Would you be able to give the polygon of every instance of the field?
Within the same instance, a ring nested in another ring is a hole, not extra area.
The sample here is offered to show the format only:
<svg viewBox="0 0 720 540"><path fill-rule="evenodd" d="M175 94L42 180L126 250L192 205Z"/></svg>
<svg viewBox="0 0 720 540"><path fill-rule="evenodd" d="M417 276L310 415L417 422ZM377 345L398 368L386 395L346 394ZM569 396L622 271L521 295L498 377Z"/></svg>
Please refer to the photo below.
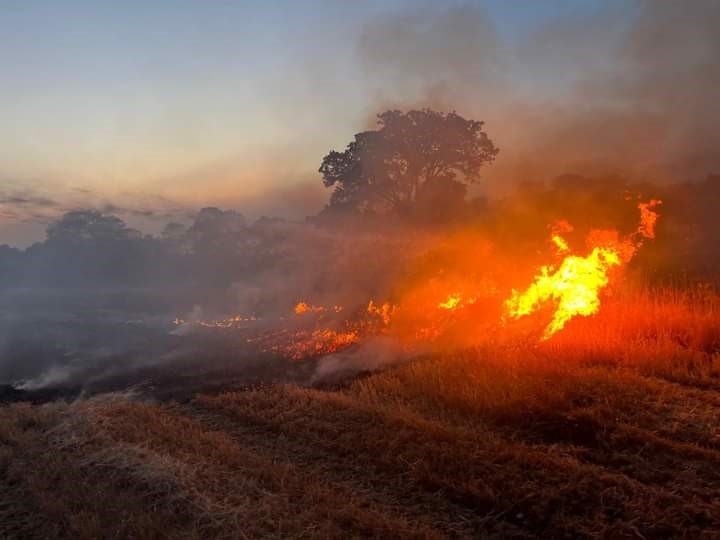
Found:
<svg viewBox="0 0 720 540"><path fill-rule="evenodd" d="M348 537L407 538L487 537L510 538L720 538L720 299L710 286L689 286L636 290L609 297L598 316L572 321L565 330L544 343L532 339L492 340L471 350L426 356L328 388L285 384L258 385L176 401L156 400L130 392L106 394L70 403L12 404L0 409L0 538L344 538Z"/></svg>

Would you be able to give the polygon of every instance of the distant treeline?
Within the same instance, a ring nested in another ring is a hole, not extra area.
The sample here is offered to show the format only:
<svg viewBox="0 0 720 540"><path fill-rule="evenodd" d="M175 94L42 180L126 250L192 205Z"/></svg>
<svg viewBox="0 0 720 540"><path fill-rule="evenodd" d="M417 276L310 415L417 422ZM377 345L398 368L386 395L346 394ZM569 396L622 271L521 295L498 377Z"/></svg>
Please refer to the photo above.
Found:
<svg viewBox="0 0 720 540"><path fill-rule="evenodd" d="M144 235L126 225L120 218L93 210L72 210L47 227L46 239L23 250L0 245L0 288L34 287L199 287L222 288L269 270L290 279L297 273L309 271L305 267L336 259L338 238L351 245L354 236L370 231L385 237L410 229L433 229L467 227L482 230L504 250L531 250L547 237L547 225L562 218L577 226L578 239L584 229L614 227L630 231L637 221L636 199L659 198L663 200L656 242L645 247L637 264L644 264L657 273L712 273L720 262L720 176L709 176L704 182L667 185L631 184L620 178L591 178L575 175L560 176L548 184L528 182L518 186L510 196L496 200L476 199L456 201L437 209L437 214L422 220L329 208L300 224L266 217L249 224L239 212L214 208L201 209L191 224L168 223L160 236Z"/></svg>

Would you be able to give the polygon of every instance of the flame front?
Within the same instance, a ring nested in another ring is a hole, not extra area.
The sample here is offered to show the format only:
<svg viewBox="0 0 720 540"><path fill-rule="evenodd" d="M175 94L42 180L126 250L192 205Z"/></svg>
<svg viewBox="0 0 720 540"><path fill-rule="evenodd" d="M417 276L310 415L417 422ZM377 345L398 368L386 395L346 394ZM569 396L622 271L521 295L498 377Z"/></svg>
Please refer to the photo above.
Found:
<svg viewBox="0 0 720 540"><path fill-rule="evenodd" d="M565 239L559 235L553 235L551 239L555 245L557 249L557 253L564 253L569 251L569 247Z"/></svg>
<svg viewBox="0 0 720 540"><path fill-rule="evenodd" d="M548 301L555 301L555 309L552 320L545 329L542 338L547 339L563 328L570 319L578 315L589 316L597 313L600 307L600 291L608 285L610 269L629 261L640 246L645 238L653 238L658 215L655 209L662 201L653 200L638 205L640 212L640 223L636 232L624 241L617 241L617 231L592 231L587 239L594 245L590 254L584 257L576 255L567 255L556 270L554 266L543 266L531 285L522 293L513 289L511 296L504 304L506 317L517 319L535 312ZM554 234L551 239L558 249L559 254L570 250L567 243L560 235Z"/></svg>
<svg viewBox="0 0 720 540"><path fill-rule="evenodd" d="M454 293L449 295L445 301L438 304L438 307L444 309L448 310L452 310L456 308L461 303L461 297L459 293Z"/></svg>
<svg viewBox="0 0 720 540"><path fill-rule="evenodd" d="M239 315L225 319L206 321L174 321L177 326L194 326L235 330L242 341L262 352L270 352L295 360L333 353L361 342L370 336L383 335L396 340L408 350L445 350L476 345L479 336L490 335L509 320L522 318L547 308L552 314L542 333L542 339L547 339L563 329L574 316L592 316L600 310L601 293L614 279L615 271L631 260L646 239L654 238L658 215L655 208L662 202L652 200L638 204L640 222L635 231L623 237L614 229L592 229L585 238L587 250L584 254L575 252L567 238L574 228L562 219L549 226L549 240L555 262L541 266L529 286L523 292L513 289L510 297L503 301L495 274L506 270L516 259L500 260L490 272L478 267L475 258L464 274L450 272L444 276L432 275L392 294L389 299L344 305L298 301L287 314L266 319ZM451 269L457 255L452 251L446 262Z"/></svg>
<svg viewBox="0 0 720 540"><path fill-rule="evenodd" d="M557 301L557 306L551 322L546 328L542 338L546 339L562 329L568 320L577 315L587 316L596 313L600 308L599 291L608 284L608 272L609 268L620 264L621 260L617 250L597 247L587 257L573 256L566 257L558 269L554 273L552 267L544 266L529 288L523 293L513 290L511 298L507 300L505 306L509 316L516 319L536 311L540 305L551 299Z"/></svg>
<svg viewBox="0 0 720 540"><path fill-rule="evenodd" d="M337 313L343 310L342 306L336 305L330 307L319 305L315 305L311 304L301 301L294 306L293 310L296 315L302 315L308 313L323 313L332 311Z"/></svg>

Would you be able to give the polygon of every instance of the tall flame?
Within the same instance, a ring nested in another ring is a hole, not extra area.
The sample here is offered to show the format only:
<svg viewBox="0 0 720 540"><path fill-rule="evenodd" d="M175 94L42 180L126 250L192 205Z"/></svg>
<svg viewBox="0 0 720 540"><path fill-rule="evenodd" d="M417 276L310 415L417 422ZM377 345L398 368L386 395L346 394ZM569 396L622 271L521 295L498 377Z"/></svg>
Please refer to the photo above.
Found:
<svg viewBox="0 0 720 540"><path fill-rule="evenodd" d="M391 335L409 348L417 346L419 350L429 344L445 347L474 343L465 330L482 324L494 329L499 290L492 279L473 274L467 279L433 279L392 302L370 300L366 306L355 305L345 306L297 301L292 310L292 323L288 325L254 324L256 317L237 315L226 319L207 321L185 321L178 318L174 324L235 329L244 341L262 351L275 353L291 359L299 359L332 353L353 345L372 335ZM556 262L540 267L531 284L523 291L513 290L509 298L502 303L502 321L521 318L536 312L546 306L552 309L552 316L541 337L546 340L562 329L575 316L591 316L600 310L600 292L609 285L613 276L612 270L629 262L646 239L654 238L658 215L655 208L662 203L656 199L639 203L640 223L634 232L623 237L615 230L592 230L586 237L587 255L575 253L565 236L574 229L567 221L557 221L549 227L549 237ZM288 317L280 317L277 321L286 321Z"/></svg>
<svg viewBox="0 0 720 540"><path fill-rule="evenodd" d="M609 284L609 270L630 260L645 238L654 238L656 224L658 215L654 208L662 203L658 199L637 205L640 211L640 223L635 234L622 242L617 242L617 233L613 231L593 231L588 238L592 245L592 250L588 256L567 255L557 269L550 265L542 266L532 284L523 292L513 290L510 298L504 303L506 317L517 319L537 311L542 305L551 300L555 302L555 309L552 320L545 329L541 339L547 339L563 328L570 319L578 315L587 316L597 313L600 307L599 292ZM559 253L569 251L568 244L558 233L551 237Z"/></svg>
<svg viewBox="0 0 720 540"><path fill-rule="evenodd" d="M608 284L608 269L621 263L620 255L615 249L597 247L586 257L572 255L565 258L559 268L553 272L553 266L543 266L535 280L524 293L513 290L511 298L507 300L505 306L509 316L516 319L536 311L541 304L551 299L557 300L557 306L551 322L546 328L542 338L546 339L563 328L567 321L577 315L589 316L597 312L600 305L598 292Z"/></svg>

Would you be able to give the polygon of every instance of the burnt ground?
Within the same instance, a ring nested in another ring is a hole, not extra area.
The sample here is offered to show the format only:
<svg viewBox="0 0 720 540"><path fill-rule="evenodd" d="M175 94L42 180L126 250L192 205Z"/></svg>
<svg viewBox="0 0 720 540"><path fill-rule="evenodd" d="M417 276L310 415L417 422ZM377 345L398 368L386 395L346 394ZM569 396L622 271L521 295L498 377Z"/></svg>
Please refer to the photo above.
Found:
<svg viewBox="0 0 720 540"><path fill-rule="evenodd" d="M151 382L130 393L101 393L121 386L120 379L108 382L95 397L32 406L16 403L0 408L0 536L7 538L391 538L720 538L720 380L677 370L649 372L621 365L553 365L544 361L491 358L478 351L459 355L427 357L351 380L312 388L287 383L289 378L309 380L314 365L267 359L243 370L199 368L141 372ZM57 396L39 393L9 396L43 401Z"/></svg>
<svg viewBox="0 0 720 540"><path fill-rule="evenodd" d="M720 538L720 358L717 347L717 311L693 303L686 310L675 300L666 307L643 303L628 315L627 306L606 310L607 322L580 321L573 332L543 346L527 341L412 359L369 374L338 370L319 380L320 366L364 365L368 353L338 357L329 365L321 358L293 361L247 348L242 332L205 331L177 334L167 319L138 321L124 314L79 310L71 315L39 313L16 320L1 320L0 404L0 538L620 538Z"/></svg>

